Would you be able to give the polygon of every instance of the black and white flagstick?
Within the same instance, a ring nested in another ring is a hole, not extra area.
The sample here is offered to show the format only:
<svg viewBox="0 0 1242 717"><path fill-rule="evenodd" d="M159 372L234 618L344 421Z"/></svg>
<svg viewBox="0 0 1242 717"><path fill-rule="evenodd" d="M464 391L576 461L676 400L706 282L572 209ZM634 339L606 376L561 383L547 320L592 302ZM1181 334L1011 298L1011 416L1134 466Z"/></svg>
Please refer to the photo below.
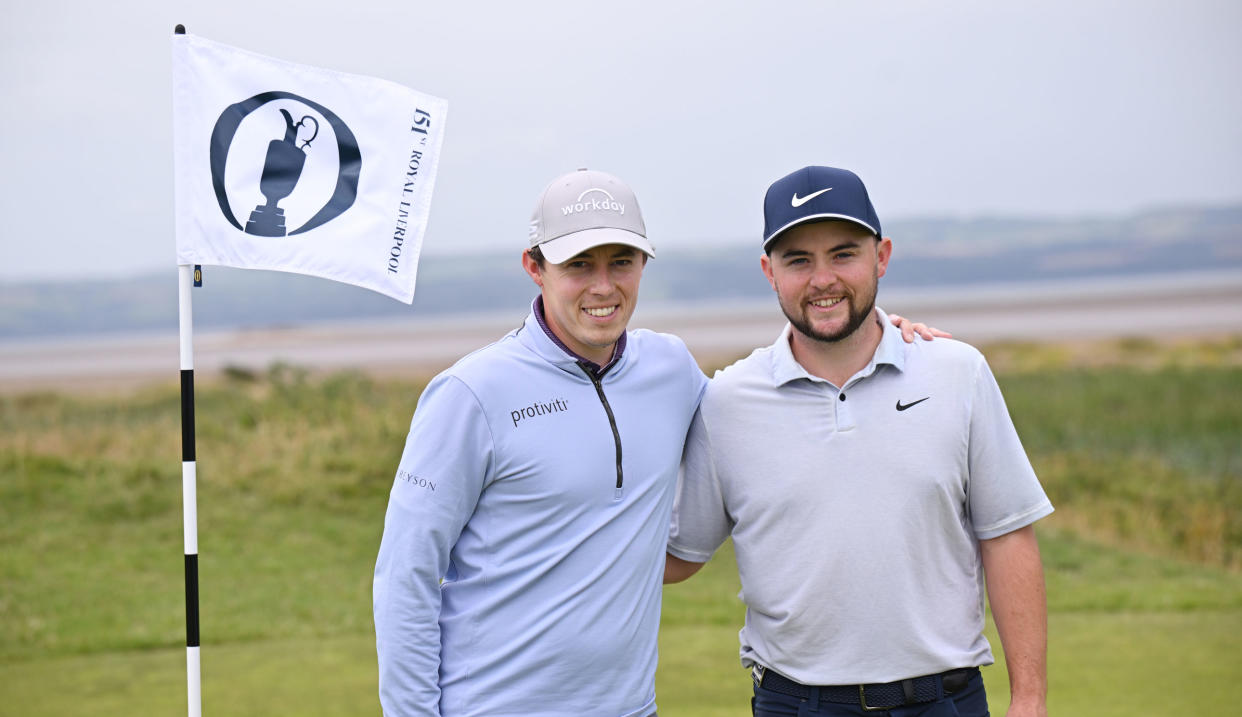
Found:
<svg viewBox="0 0 1242 717"><path fill-rule="evenodd" d="M180 384L181 388L183 521L184 540L187 666L187 692L189 717L201 717L200 645L199 625L195 431L191 288L196 282L197 267L179 265Z"/></svg>
<svg viewBox="0 0 1242 717"><path fill-rule="evenodd" d="M183 523L186 620L186 636L187 704L189 717L201 717L201 687L199 617L196 482L196 465L191 288L201 284L200 268L189 265L178 265L179 279L180 382L181 394ZM185 35L185 27L179 24L174 29L174 34Z"/></svg>

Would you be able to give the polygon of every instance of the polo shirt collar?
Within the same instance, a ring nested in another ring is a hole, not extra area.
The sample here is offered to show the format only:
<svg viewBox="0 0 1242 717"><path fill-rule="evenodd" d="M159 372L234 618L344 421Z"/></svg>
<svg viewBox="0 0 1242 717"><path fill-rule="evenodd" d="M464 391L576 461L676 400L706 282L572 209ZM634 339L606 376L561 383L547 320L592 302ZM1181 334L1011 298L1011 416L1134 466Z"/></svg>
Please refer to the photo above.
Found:
<svg viewBox="0 0 1242 717"><path fill-rule="evenodd" d="M862 378L872 375L880 365L891 365L900 371L904 371L906 345L899 329L893 326L886 313L877 306L874 311L882 329L881 340L868 365L857 374L856 378ZM772 372L774 385L778 386L800 379L823 382L821 378L812 375L794 358L790 341L792 326L787 323L779 338L773 346L772 359Z"/></svg>

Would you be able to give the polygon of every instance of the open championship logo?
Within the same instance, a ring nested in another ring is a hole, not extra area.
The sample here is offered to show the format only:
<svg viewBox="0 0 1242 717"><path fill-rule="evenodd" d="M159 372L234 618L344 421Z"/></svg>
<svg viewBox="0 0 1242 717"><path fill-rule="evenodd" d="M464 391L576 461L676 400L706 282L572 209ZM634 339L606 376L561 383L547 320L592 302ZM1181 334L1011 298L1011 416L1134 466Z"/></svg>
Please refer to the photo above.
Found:
<svg viewBox="0 0 1242 717"><path fill-rule="evenodd" d="M236 228L255 236L278 237L303 233L329 222L349 209L356 200L361 169L361 154L355 136L339 117L322 105L287 91L265 92L227 107L213 126L209 156L213 187L224 217ZM244 227L236 216L230 194L240 207L254 206ZM242 129L243 121L265 105L277 102L258 115ZM286 230L286 209L290 218L300 223L295 229ZM330 145L335 137L336 153L325 151ZM277 204L287 199L285 208ZM255 203L260 194L263 201Z"/></svg>

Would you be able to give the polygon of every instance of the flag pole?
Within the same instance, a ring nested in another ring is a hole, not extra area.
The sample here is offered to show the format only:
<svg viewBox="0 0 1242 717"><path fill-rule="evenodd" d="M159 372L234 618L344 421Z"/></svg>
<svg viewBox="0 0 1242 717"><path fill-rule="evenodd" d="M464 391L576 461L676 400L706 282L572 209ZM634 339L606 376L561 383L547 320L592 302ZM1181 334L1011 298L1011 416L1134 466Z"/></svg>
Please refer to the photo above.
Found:
<svg viewBox="0 0 1242 717"><path fill-rule="evenodd" d="M194 307L190 300L190 288L200 281L196 268L183 262L175 268L178 275L178 288L176 298L181 339L181 525L184 533L185 553L185 699L189 717L202 717L202 685L199 661L199 496L194 446ZM177 25L173 31L174 35L185 35L185 25Z"/></svg>
<svg viewBox="0 0 1242 717"><path fill-rule="evenodd" d="M201 282L199 268L186 264L178 265L178 287L182 454L183 530L185 583L187 706L189 717L201 717L201 684L199 620L195 425L193 372L192 307L191 288ZM186 31L183 25L177 24L173 34L184 35Z"/></svg>
<svg viewBox="0 0 1242 717"><path fill-rule="evenodd" d="M198 587L198 567L195 434L191 288L195 282L195 268L189 265L179 265L180 388L181 392L183 520L185 581L187 700L189 717L201 717L201 695Z"/></svg>

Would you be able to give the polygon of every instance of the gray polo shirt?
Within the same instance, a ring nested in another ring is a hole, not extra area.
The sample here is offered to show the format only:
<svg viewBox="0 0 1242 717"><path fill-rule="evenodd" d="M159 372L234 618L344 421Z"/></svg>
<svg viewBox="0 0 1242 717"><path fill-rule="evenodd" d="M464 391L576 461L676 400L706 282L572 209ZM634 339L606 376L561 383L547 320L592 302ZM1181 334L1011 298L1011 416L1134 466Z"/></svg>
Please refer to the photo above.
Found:
<svg viewBox="0 0 1242 717"><path fill-rule="evenodd" d="M998 387L982 355L970 345L947 339L906 344L882 311L875 310L884 335L872 361L840 388L808 374L791 354L788 325L775 344L758 350L713 377L690 430L668 548L671 555L702 563L732 535L747 613L740 636L743 665L759 664L808 685L884 682L993 662L984 630L984 584L978 543L1031 524L1053 510L1023 450Z"/></svg>

